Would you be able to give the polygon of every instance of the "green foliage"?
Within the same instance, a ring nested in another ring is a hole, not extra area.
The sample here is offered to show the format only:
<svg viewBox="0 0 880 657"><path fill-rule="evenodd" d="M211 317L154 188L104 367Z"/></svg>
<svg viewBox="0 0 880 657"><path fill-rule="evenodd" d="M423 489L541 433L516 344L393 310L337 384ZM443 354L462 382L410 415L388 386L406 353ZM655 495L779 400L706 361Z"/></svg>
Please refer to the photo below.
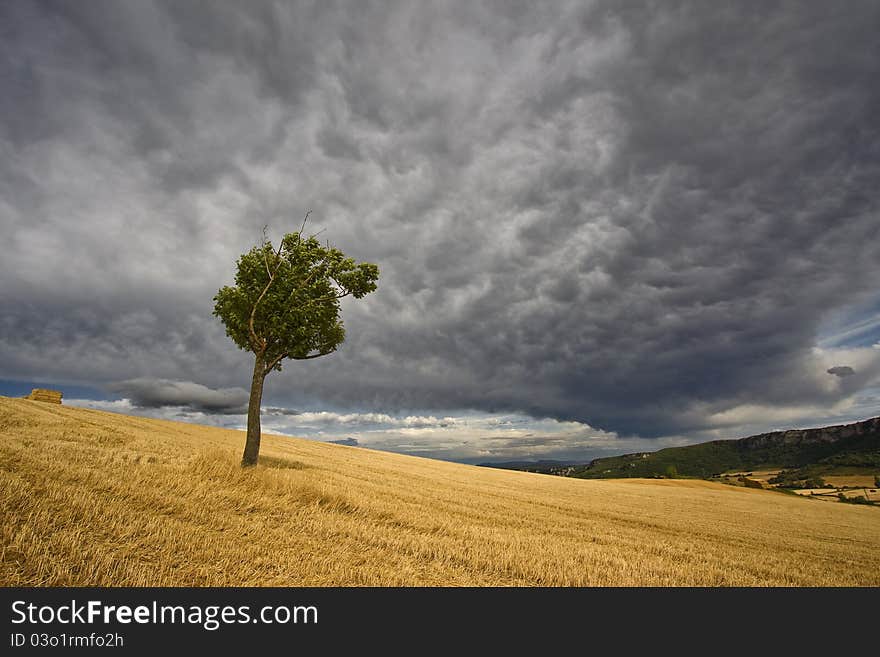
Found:
<svg viewBox="0 0 880 657"><path fill-rule="evenodd" d="M670 467L674 467L679 477L711 478L724 472L779 468L785 470L769 483L796 488L805 487L806 479L815 484L823 475L849 472L873 475L880 466L880 454L877 431L870 430L855 436L833 441L818 440L793 442L784 440L784 431L736 440L721 440L683 447L668 448L649 453L638 453L597 459L585 466L573 466L569 476L585 478L660 477L666 476Z"/></svg>
<svg viewBox="0 0 880 657"><path fill-rule="evenodd" d="M678 477L678 472L676 466L671 464L666 467L665 473L667 478L673 479Z"/></svg>
<svg viewBox="0 0 880 657"><path fill-rule="evenodd" d="M877 476L875 470L861 466L839 465L838 461L858 461L858 458L851 458L842 459L832 458L798 468L783 470L769 480L770 484L792 489L807 488L819 488L831 486L824 481L823 477L837 475Z"/></svg>
<svg viewBox="0 0 880 657"><path fill-rule="evenodd" d="M238 258L235 285L222 287L215 297L214 315L223 321L227 334L239 348L253 352L265 366L265 371L280 370L284 358L298 360L318 357L334 352L346 336L340 316L340 299L347 296L360 298L375 290L379 267L370 263L357 263L337 249L321 244L315 236L303 237L301 233L286 234L276 250L268 240Z"/></svg>
<svg viewBox="0 0 880 657"><path fill-rule="evenodd" d="M822 460L822 462L832 465L841 466L850 466L864 468L880 468L880 451L874 450L855 452L857 451L849 451L831 456Z"/></svg>
<svg viewBox="0 0 880 657"><path fill-rule="evenodd" d="M589 465L577 469L571 476L588 478L645 477L668 477L669 468L674 468L675 477L700 477L707 478L729 470L742 470L752 466L737 450L734 441L714 441L693 446L662 449L656 452L631 454L627 455L597 459Z"/></svg>
<svg viewBox="0 0 880 657"><path fill-rule="evenodd" d="M796 469L782 470L774 477L768 480L768 483L785 488L794 489L802 489L821 488L825 486L824 480L819 476L819 472L824 470L819 467L814 465Z"/></svg>
<svg viewBox="0 0 880 657"><path fill-rule="evenodd" d="M875 503L869 500L865 497L859 496L849 496L849 497L842 493L839 493L838 496L839 501L850 504L871 505L875 505Z"/></svg>

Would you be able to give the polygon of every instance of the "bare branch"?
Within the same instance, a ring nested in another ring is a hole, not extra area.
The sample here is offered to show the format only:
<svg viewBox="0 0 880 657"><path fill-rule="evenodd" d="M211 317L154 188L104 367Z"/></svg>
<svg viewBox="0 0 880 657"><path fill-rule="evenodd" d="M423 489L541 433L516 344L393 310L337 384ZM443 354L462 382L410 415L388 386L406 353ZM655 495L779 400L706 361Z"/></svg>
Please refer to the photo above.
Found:
<svg viewBox="0 0 880 657"><path fill-rule="evenodd" d="M273 368L282 360L286 357L288 357L288 354L282 352L279 356L272 360L270 364L266 366L264 371L266 375L267 374L272 371Z"/></svg>
<svg viewBox="0 0 880 657"><path fill-rule="evenodd" d="M334 300L340 299L350 295L351 293L350 291L346 291L341 294L322 297L315 299L311 299L307 300L306 304L319 303Z"/></svg>
<svg viewBox="0 0 880 657"><path fill-rule="evenodd" d="M302 224L301 228L298 234L300 238L301 239L303 231L309 216L312 212L312 210L308 210L306 213L304 218Z"/></svg>
<svg viewBox="0 0 880 657"><path fill-rule="evenodd" d="M255 316L257 308L262 300L265 296L275 279L275 277L283 261L279 258L274 270L270 272L266 259L265 250L263 253L267 268L268 282L253 305L248 322L249 334L252 344L255 350L259 348L262 353L267 348L267 342L265 338L261 338L256 334L254 326Z"/></svg>
<svg viewBox="0 0 880 657"><path fill-rule="evenodd" d="M296 360L303 360L312 359L327 355L336 351L335 347L326 352L321 352L314 354L309 355L300 357L291 357L291 359Z"/></svg>
<svg viewBox="0 0 880 657"><path fill-rule="evenodd" d="M312 359L327 355L336 351L337 349L335 346L326 351L320 351L317 353L299 357L291 356L287 353L282 353L272 360L264 369L265 374L270 373L275 366L285 358L289 358L293 360L305 360Z"/></svg>
<svg viewBox="0 0 880 657"><path fill-rule="evenodd" d="M269 243L267 232L268 228L268 224L263 226L262 234L263 234L262 250L264 262L266 268L267 274L271 278L271 274L269 265L265 250L265 245Z"/></svg>
<svg viewBox="0 0 880 657"><path fill-rule="evenodd" d="M250 314L248 326L251 343L256 352L258 349L260 353L266 349L266 340L258 337L255 331L254 322L256 309L258 304L262 299L271 284L271 280L264 289L259 298L252 308L251 314Z"/></svg>

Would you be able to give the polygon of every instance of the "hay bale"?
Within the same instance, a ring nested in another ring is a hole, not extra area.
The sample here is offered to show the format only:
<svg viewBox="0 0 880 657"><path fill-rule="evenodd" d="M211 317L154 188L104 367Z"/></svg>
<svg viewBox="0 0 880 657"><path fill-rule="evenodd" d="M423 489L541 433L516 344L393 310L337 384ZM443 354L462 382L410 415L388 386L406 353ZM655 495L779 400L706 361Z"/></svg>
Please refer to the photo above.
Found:
<svg viewBox="0 0 880 657"><path fill-rule="evenodd" d="M32 392L25 398L27 399L49 403L60 404L62 403L62 392L53 390L36 388L38 389L32 389Z"/></svg>

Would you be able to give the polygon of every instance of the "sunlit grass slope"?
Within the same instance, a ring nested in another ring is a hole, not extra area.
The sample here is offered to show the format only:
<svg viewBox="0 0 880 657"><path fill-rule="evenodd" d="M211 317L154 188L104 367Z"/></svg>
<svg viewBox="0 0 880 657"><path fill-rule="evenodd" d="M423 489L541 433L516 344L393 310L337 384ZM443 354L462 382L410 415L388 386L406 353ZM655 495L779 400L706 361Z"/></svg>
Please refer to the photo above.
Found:
<svg viewBox="0 0 880 657"><path fill-rule="evenodd" d="M880 585L880 509L817 502L777 493L693 481L581 480L466 466L304 440L264 436L260 466L243 471L238 465L244 433L0 397L0 518L2 522L0 581L3 585L217 585Z"/></svg>

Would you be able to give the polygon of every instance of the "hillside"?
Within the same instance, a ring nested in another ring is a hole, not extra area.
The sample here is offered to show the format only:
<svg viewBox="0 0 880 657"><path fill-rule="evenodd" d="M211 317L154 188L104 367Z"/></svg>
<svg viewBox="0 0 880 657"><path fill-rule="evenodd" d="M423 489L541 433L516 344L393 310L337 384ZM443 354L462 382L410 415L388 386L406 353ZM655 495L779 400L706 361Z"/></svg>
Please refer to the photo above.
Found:
<svg viewBox="0 0 880 657"><path fill-rule="evenodd" d="M787 586L880 585L880 512L875 508L823 503L777 493L688 480L582 480L476 467L283 437L265 436L260 466L243 471L238 464L245 435L239 432L0 397L0 515L2 522L0 585L318 586L455 585Z"/></svg>
<svg viewBox="0 0 880 657"><path fill-rule="evenodd" d="M568 476L588 478L607 478L664 476L673 471L676 475L707 478L729 471L763 468L789 469L804 469L811 465L810 472L831 472L840 468L859 469L880 474L880 417L856 423L819 428L771 432L734 440L718 440L690 446L663 449L656 452L640 453L597 459L586 466L574 468Z"/></svg>

